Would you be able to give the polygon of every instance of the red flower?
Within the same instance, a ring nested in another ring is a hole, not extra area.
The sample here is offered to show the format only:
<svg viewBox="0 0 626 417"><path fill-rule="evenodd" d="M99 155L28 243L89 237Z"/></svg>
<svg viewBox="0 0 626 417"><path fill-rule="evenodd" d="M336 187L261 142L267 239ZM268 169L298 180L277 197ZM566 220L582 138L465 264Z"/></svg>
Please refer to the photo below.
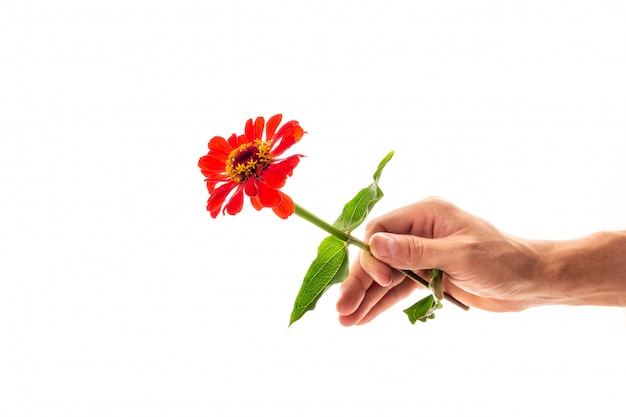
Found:
<svg viewBox="0 0 626 417"><path fill-rule="evenodd" d="M302 138L304 132L297 121L289 121L277 130L282 118L280 113L268 119L267 126L263 117L257 117L254 123L251 118L246 122L244 135L232 134L228 140L216 135L208 143L209 153L200 158L198 165L204 176L210 196L207 203L207 209L213 218L217 217L226 199L230 196L222 212L233 215L239 213L243 207L244 193L250 197L252 205L258 210L264 207L270 207L280 217L284 219L294 213L294 204L290 197L280 191L303 155L298 154L281 159L276 159ZM264 127L266 135L265 141L262 139Z"/></svg>

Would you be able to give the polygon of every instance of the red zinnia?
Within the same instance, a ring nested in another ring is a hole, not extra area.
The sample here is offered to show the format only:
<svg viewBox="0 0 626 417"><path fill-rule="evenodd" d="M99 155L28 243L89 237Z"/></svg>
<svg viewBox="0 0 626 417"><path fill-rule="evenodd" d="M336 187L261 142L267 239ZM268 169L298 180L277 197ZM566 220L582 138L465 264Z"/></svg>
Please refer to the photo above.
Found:
<svg viewBox="0 0 626 417"><path fill-rule="evenodd" d="M276 130L282 119L281 113L269 118L266 126L264 117L257 117L254 123L251 118L246 122L244 135L232 134L228 140L218 136L213 137L208 144L209 151L207 155L201 157L198 164L204 176L210 196L207 203L207 209L213 218L217 217L226 199L231 196L222 211L232 215L240 212L243 205L244 193L250 197L253 206L258 210L264 207L270 207L280 218L286 218L294 213L294 204L290 197L280 191L303 155L295 155L281 159L276 159L302 138L304 132L297 121L289 121ZM264 127L267 138L262 139Z"/></svg>

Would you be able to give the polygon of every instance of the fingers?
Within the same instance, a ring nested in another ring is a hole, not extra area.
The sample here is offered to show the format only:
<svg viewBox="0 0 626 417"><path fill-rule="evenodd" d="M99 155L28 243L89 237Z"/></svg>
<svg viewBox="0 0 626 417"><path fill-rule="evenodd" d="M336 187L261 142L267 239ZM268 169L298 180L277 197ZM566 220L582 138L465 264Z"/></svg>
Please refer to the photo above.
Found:
<svg viewBox="0 0 626 417"><path fill-rule="evenodd" d="M341 324L348 326L367 323L399 301L405 298L419 285L396 269L426 270L435 267L442 268L446 264L440 260L445 257L439 254L445 253L446 242L440 243L445 239L423 239L406 235L398 235L387 233L376 233L369 242L372 253L361 252L357 261L352 265L348 279L341 285L341 293L336 306Z"/></svg>
<svg viewBox="0 0 626 417"><path fill-rule="evenodd" d="M374 280L371 273L366 271L363 266L371 262L381 264L371 256L361 253L359 258L352 267L348 279L341 284L341 293L336 306L339 316L340 323L346 326L361 324L368 322L400 300L409 295L417 286L411 279L405 279L403 274L396 272L391 274L391 281L382 286ZM390 270L388 266L384 266Z"/></svg>
<svg viewBox="0 0 626 417"><path fill-rule="evenodd" d="M396 271L388 265L375 258L371 253L363 252L360 257L360 265L365 272L379 285L383 287L389 287L393 282L394 275L398 275Z"/></svg>
<svg viewBox="0 0 626 417"><path fill-rule="evenodd" d="M355 312L359 307L363 300L367 291L373 282L370 276L361 269L358 261L356 261L350 270L349 276L340 286L341 291L336 305L336 309L340 316L348 316Z"/></svg>
<svg viewBox="0 0 626 417"><path fill-rule="evenodd" d="M400 269L418 270L436 268L446 270L446 266L452 261L455 252L452 248L453 242L446 238L436 239L427 239L415 236L386 233L376 233L370 238L369 243L373 256L381 262L377 264L370 261L367 269L380 279L375 279L383 285L390 276L389 266Z"/></svg>
<svg viewBox="0 0 626 417"><path fill-rule="evenodd" d="M340 317L340 323L346 326L355 325L362 325L367 323L391 307L411 294L418 286L415 282L409 279L396 280L396 282L393 286L384 288L379 286L372 287L370 291L366 294L364 301L354 313L348 316L344 316Z"/></svg>

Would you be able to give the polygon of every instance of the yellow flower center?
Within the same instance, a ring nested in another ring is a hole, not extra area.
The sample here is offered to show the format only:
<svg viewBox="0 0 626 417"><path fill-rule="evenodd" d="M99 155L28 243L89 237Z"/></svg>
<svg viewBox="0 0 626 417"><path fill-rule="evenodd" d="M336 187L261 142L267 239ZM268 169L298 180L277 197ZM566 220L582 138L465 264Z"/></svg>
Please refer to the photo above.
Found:
<svg viewBox="0 0 626 417"><path fill-rule="evenodd" d="M227 158L225 170L228 176L236 183L242 183L252 176L261 171L272 161L272 155L270 151L272 145L257 138L254 142L242 144L231 152Z"/></svg>

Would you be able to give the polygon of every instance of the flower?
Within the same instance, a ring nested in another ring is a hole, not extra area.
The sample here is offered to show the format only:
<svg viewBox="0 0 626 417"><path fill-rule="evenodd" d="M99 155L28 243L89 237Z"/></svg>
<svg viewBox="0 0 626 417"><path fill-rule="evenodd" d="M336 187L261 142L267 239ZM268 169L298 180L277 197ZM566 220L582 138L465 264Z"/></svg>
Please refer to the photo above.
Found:
<svg viewBox="0 0 626 417"><path fill-rule="evenodd" d="M207 209L213 218L217 217L220 211L234 216L243 209L244 193L249 197L254 208L260 210L264 207L270 207L280 217L284 219L293 214L295 207L291 198L279 190L285 185L287 177L291 176L303 155L298 154L279 159L283 153L302 138L305 133L297 121L288 121L277 130L283 115L277 114L269 119L266 125L263 117L257 117L255 121L249 119L245 126L245 135L238 135L234 133L227 140L219 136L213 137L208 144L209 152L200 158L198 164L205 179L210 196L207 203ZM265 128L265 140L261 137Z"/></svg>

